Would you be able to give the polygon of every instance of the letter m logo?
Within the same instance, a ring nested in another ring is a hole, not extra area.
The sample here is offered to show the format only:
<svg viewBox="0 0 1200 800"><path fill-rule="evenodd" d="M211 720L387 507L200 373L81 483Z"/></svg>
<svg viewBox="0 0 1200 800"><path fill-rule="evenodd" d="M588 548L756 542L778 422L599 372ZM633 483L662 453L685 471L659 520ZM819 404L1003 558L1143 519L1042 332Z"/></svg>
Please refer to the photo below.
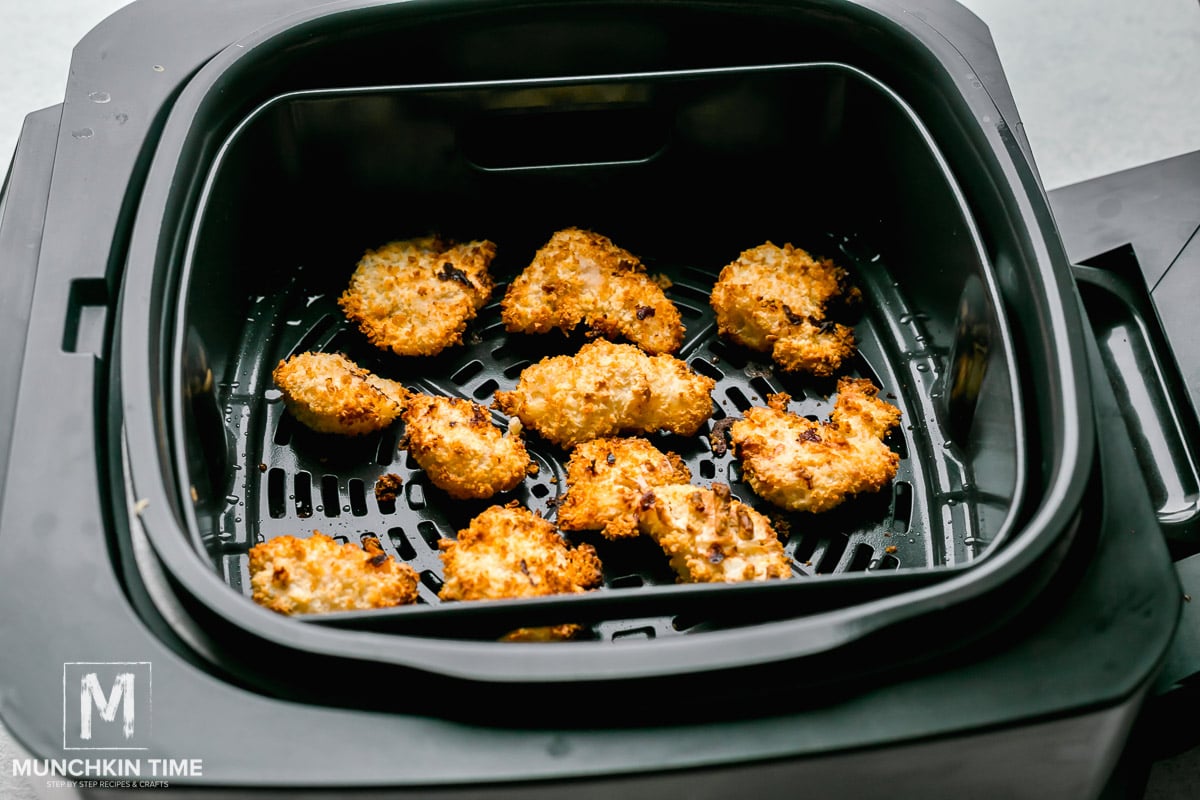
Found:
<svg viewBox="0 0 1200 800"><path fill-rule="evenodd" d="M69 662L64 664L63 685L64 717L64 749L107 750L145 750L151 710L151 666L149 662Z"/></svg>
<svg viewBox="0 0 1200 800"><path fill-rule="evenodd" d="M92 708L98 708L102 719L107 722L113 722L116 717L118 703L122 706L123 735L127 739L133 738L135 721L135 674L128 672L118 673L109 696L105 697L96 672L85 673L81 681L81 711L80 738L86 740L92 739Z"/></svg>

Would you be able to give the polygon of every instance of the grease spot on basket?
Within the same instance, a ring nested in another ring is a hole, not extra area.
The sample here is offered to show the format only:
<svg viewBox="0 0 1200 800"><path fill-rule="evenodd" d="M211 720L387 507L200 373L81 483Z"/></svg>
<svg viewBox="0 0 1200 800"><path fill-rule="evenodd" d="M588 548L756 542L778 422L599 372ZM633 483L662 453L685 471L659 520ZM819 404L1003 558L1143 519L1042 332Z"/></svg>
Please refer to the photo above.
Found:
<svg viewBox="0 0 1200 800"><path fill-rule="evenodd" d="M72 131L72 136L77 139L91 139L94 135L94 131L90 128L86 127Z"/></svg>
<svg viewBox="0 0 1200 800"><path fill-rule="evenodd" d="M95 91L87 95L92 102L99 104L104 104L111 101L111 96L108 92L102 91Z"/></svg>
<svg viewBox="0 0 1200 800"><path fill-rule="evenodd" d="M572 748L570 744L565 737L560 736L556 736L552 738L547 747L547 753L552 756L557 757L563 757L567 755L571 752Z"/></svg>

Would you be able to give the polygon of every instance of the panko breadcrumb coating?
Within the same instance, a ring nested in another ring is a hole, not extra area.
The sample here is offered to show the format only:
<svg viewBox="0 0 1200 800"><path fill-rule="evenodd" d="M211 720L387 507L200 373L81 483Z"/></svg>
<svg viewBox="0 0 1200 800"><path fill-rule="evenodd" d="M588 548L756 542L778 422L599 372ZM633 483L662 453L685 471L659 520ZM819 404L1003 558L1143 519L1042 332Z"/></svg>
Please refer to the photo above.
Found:
<svg viewBox="0 0 1200 800"><path fill-rule="evenodd" d="M583 346L575 356L552 356L524 369L513 392L495 392L495 404L509 416L514 416L548 440L567 449L596 438L664 430L691 437L712 414L711 392L716 381L692 371L686 363L670 355L649 356L631 344L614 344L600 338Z"/></svg>
<svg viewBox="0 0 1200 800"><path fill-rule="evenodd" d="M577 228L568 228L556 232L535 255L530 265L510 284L501 303L502 318L509 332L544 333L556 328L566 333L583 323L595 334L612 339L624 339L634 343L650 354L673 353L680 347L684 330L679 312L656 281L647 275L639 259L604 236Z"/></svg>
<svg viewBox="0 0 1200 800"><path fill-rule="evenodd" d="M517 486L526 476L530 459L519 432L502 433L492 422L490 414L483 406L465 399L429 396L413 393L403 416L407 448L433 484L457 499L484 499Z"/></svg>
<svg viewBox="0 0 1200 800"><path fill-rule="evenodd" d="M249 568L254 601L280 614L307 614L389 607L413 603L417 600L418 575L410 565L397 562L383 550L378 540L372 537L365 538L361 547L352 543L341 544L315 530L309 538L280 536L254 546L249 551Z"/></svg>
<svg viewBox="0 0 1200 800"><path fill-rule="evenodd" d="M393 242L365 253L338 302L349 320L354 321L373 344L402 356L420 356L435 355L451 345L460 344L467 324L490 297L494 283L487 270L496 252L495 243L486 240L457 244L435 236Z"/></svg>
<svg viewBox="0 0 1200 800"><path fill-rule="evenodd" d="M883 443L883 439L900 420L901 410L877 397L878 389L869 380L844 377L838 381L838 396L829 422L818 423L785 411L790 398L785 394L771 395L768 407L752 407L730 430L736 454L741 461L745 480L757 494L776 505L791 511L824 512L837 506L852 495L880 491L895 477L900 457Z"/></svg>
<svg viewBox="0 0 1200 800"><path fill-rule="evenodd" d="M602 580L601 563L593 547L587 543L571 548L551 523L515 502L502 506L492 506L471 520L467 528L458 532L456 540L443 539L439 542L440 556L444 566L444 584L438 596L445 601L502 599L580 593L598 586ZM582 630L579 626L570 624L543 628L521 629L508 634L509 641L528 641L570 638Z"/></svg>
<svg viewBox="0 0 1200 800"><path fill-rule="evenodd" d="M514 501L506 505L490 507L471 520L467 528L458 532L456 540L443 539L439 542L440 556L444 566L444 584L438 595L443 600L478 600L542 596L567 593L580 593L599 585L602 579L601 565L593 547L587 543L571 548L550 522Z"/></svg>
<svg viewBox="0 0 1200 800"><path fill-rule="evenodd" d="M312 352L304 352L280 362L272 373L274 382L281 392L287 408L298 421L317 432L347 435L363 435L388 427L400 416L408 400L410 392L397 382L381 378L362 368L341 354Z"/></svg>
<svg viewBox="0 0 1200 800"><path fill-rule="evenodd" d="M376 482L374 489L374 493L378 502L385 503L390 503L395 501L403 484L403 477L394 473L387 473L379 477Z"/></svg>
<svg viewBox="0 0 1200 800"><path fill-rule="evenodd" d="M728 485L716 483L709 490L689 485L668 485L655 488L642 498L639 523L641 529L662 547L681 582L735 582L789 577L792 573L790 561L768 519L750 507L732 498Z"/></svg>
<svg viewBox="0 0 1200 800"><path fill-rule="evenodd" d="M862 296L857 288L847 288L847 273L830 259L815 259L802 249L786 244L781 248L769 242L745 251L737 259L723 268L711 293L710 302L716 313L719 334L756 351L771 352L773 360L785 370L811 373L818 376L831 376L855 351L855 340L852 328L825 319L833 299L856 301Z"/></svg>
<svg viewBox="0 0 1200 800"><path fill-rule="evenodd" d="M582 443L573 450L566 468L568 489L558 506L557 523L564 530L599 530L609 539L637 536L638 504L642 497L653 488L667 484L690 483L691 473L678 454L661 452L643 437L597 439Z"/></svg>

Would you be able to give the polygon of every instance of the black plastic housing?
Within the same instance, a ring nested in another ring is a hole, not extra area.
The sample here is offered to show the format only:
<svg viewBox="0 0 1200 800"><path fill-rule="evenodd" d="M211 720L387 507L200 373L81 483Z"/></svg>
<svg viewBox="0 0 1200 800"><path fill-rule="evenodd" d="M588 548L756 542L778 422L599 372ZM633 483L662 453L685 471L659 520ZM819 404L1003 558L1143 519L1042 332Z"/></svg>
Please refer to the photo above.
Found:
<svg viewBox="0 0 1200 800"><path fill-rule="evenodd" d="M1087 326L993 48L979 22L951 2L681 3L338 3L213 1L201 6L140 2L103 24L76 49L64 106L32 117L19 150L43 169L17 164L3 198L5 234L17 198L47 205L40 254L17 261L6 245L0 258L36 269L0 514L0 590L11 613L0 616L0 711L8 728L37 756L61 758L62 663L81 659L153 662L157 697L152 755L203 757L205 774L176 787L265 796L375 794L455 797L654 796L711 792L883 797L982 793L1071 798L1098 796L1176 627L1179 589L1099 352ZM791 62L832 59L882 79L928 127L974 217L1014 335L1015 377L1027 413L1028 491L1010 544L969 567L906 571L845 583L865 587L906 580L903 593L814 615L808 626L783 622L655 642L585 643L557 652L323 628L272 617L233 592L189 535L177 481L188 463L179 441L180 274L207 173L228 133L265 101L298 90L656 71ZM760 688L752 707L706 703L690 718L669 698L700 697L718 685ZM486 708L522 712L463 722L447 718L445 691ZM661 679L603 682L606 654L622 651L615 666L648 665ZM714 671L713 650L767 669ZM554 715L582 697L589 712L581 727ZM795 658L795 640L806 638L829 658ZM87 98L99 85L114 99L102 107Z"/></svg>

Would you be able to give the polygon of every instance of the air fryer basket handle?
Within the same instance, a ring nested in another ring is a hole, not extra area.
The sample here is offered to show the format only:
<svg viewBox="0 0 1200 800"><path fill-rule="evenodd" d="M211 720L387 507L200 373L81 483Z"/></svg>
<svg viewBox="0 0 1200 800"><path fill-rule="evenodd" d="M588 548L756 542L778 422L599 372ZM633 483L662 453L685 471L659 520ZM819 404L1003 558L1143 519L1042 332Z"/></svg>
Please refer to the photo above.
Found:
<svg viewBox="0 0 1200 800"><path fill-rule="evenodd" d="M1195 552L1200 546L1200 438L1200 426L1187 398L1184 383L1152 303L1135 276L1099 266L1076 266L1073 271L1115 392L1121 400L1122 411L1167 539L1176 549L1177 556ZM1120 258L1125 251L1100 257L1097 262Z"/></svg>
<svg viewBox="0 0 1200 800"><path fill-rule="evenodd" d="M1200 552L1200 348L1195 345L1193 314L1200 290L1200 150L1049 191L1057 228L1072 264L1079 291L1148 485L1164 534L1177 559Z"/></svg>
<svg viewBox="0 0 1200 800"><path fill-rule="evenodd" d="M5 344L0 350L0 504L3 497L19 384L31 314L34 285L40 252L62 106L58 105L29 114L25 120L8 174L0 194L0 340Z"/></svg>
<svg viewBox="0 0 1200 800"><path fill-rule="evenodd" d="M1200 424L1184 361L1195 350L1193 341L1173 341L1163 302L1194 305L1195 297L1163 297L1163 283L1168 274L1185 272L1200 229L1200 159L1199 151L1050 192L1056 220L1074 265L1074 277L1148 485L1158 510L1159 523L1176 559L1176 571L1183 594L1182 615L1154 687L1151 717L1175 718L1198 704L1200 680Z"/></svg>

